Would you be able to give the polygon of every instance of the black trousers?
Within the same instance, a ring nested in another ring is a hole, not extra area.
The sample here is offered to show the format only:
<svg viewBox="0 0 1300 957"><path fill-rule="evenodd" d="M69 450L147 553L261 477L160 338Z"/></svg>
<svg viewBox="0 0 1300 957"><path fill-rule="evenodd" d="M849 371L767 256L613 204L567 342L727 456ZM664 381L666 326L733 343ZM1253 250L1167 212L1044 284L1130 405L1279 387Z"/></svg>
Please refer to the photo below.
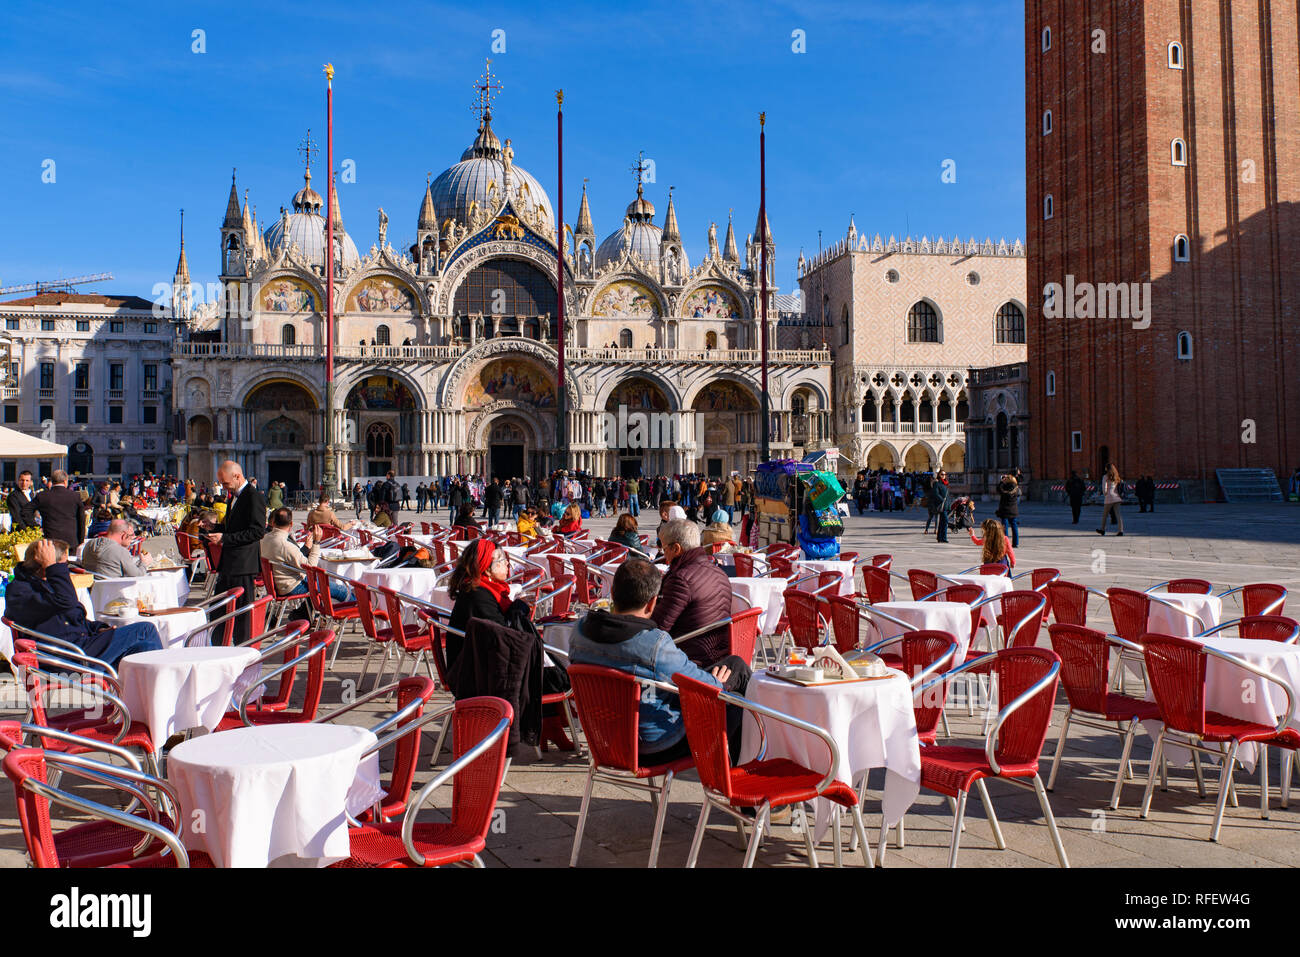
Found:
<svg viewBox="0 0 1300 957"><path fill-rule="evenodd" d="M1070 504L1072 515L1072 524L1079 524L1080 515L1082 504L1082 499L1078 500L1071 500Z"/></svg>
<svg viewBox="0 0 1300 957"><path fill-rule="evenodd" d="M256 597L256 575L227 576L219 573L216 585L217 594L236 587L243 588L243 594L236 600L235 607L239 609L252 604ZM251 613L245 613L234 619L233 644L238 645L244 643L251 637ZM223 626L212 630L210 641L217 645L224 630Z"/></svg>

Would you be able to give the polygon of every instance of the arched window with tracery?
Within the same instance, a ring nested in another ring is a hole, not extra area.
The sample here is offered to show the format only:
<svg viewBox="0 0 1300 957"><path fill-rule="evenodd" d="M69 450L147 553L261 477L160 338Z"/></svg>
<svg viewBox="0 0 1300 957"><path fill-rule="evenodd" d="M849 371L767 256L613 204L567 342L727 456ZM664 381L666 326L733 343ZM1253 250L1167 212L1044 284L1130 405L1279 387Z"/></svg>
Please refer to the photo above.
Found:
<svg viewBox="0 0 1300 957"><path fill-rule="evenodd" d="M925 301L919 301L910 309L908 316L908 341L915 343L936 343L940 341L939 334L938 316L932 305Z"/></svg>
<svg viewBox="0 0 1300 957"><path fill-rule="evenodd" d="M374 423L367 429L366 442L367 457L374 459L389 459L393 456L394 438L392 428L382 423Z"/></svg>

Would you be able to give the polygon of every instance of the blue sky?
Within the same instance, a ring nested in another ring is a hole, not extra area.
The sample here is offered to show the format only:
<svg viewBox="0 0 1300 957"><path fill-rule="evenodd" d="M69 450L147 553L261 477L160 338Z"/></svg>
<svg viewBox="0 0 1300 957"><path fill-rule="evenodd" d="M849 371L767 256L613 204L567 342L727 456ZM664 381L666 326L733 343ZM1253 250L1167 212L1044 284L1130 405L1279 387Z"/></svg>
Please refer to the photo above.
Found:
<svg viewBox="0 0 1300 957"><path fill-rule="evenodd" d="M488 55L503 88L494 105L494 129L515 148L515 162L539 178L555 202L555 88L565 89L565 219L574 222L585 176L598 239L617 229L636 188L630 170L640 149L656 164L647 195L662 216L670 184L691 262L703 257L710 220L723 232L733 207L741 250L758 210L758 112L767 111L767 204L777 246L779 286L794 292L796 255L842 236L852 213L861 232L1009 239L1025 235L1023 6L1014 0L927 2L801 0L797 3L548 3L505 0L494 4L287 2L248 5L64 0L56 6L10 0L0 12L0 285L109 270L117 279L91 289L149 296L153 283L170 280L176 262L178 209L186 209L187 253L195 281L213 280L232 165L267 225L302 183L298 144L309 126L322 145L314 184L324 192L324 62L335 63L335 165L354 159L358 181L339 185L344 223L363 252L376 240L377 206L389 214L389 242L412 239L426 178L453 164L474 136L473 86ZM956 183L941 182L944 160L956 161ZM494 30L504 30L505 52L491 52ZM205 53L192 52L194 30L204 30ZM794 53L795 31L802 30L806 52ZM55 182L41 182L52 159Z"/></svg>

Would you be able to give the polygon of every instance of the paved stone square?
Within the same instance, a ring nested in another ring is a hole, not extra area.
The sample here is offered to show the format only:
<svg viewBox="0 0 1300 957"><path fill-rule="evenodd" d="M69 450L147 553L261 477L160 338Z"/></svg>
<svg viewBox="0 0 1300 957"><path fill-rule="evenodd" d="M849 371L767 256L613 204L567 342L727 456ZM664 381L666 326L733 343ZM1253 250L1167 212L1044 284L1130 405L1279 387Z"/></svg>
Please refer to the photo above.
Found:
<svg viewBox="0 0 1300 957"><path fill-rule="evenodd" d="M1169 792L1155 792L1149 820L1140 820L1137 813L1152 741L1140 733L1134 746L1136 781L1125 784L1120 810L1106 810L1121 745L1120 736L1073 727L1052 803L1072 866L1271 866L1300 864L1300 806L1284 810L1279 805L1277 756L1273 755L1271 819L1260 820L1258 776L1236 771L1239 808L1228 807L1219 844L1208 843L1218 773L1207 773L1208 798L1198 798L1190 769L1171 767ZM1047 566L1060 569L1063 577L1099 588L1117 584L1141 589L1169 577L1190 576L1213 580L1217 590L1249 581L1273 581L1293 588L1300 585L1300 506L1166 506L1150 516L1125 508L1126 536L1096 536L1097 507L1085 509L1080 526L1071 526L1068 507L1022 504L1018 570ZM510 768L484 859L489 867L562 867L568 863L584 782L585 758L548 751L539 763ZM994 781L988 787L1009 848L998 852L978 801L970 801L959 864L967 867L1056 866L1055 856L1033 794ZM848 518L844 547L868 553L892 552L896 570L920 567L951 574L979 563L979 549L954 533L948 546L921 534L926 514L919 510ZM644 867L653 817L647 796L602 784L595 789L580 865ZM945 799L923 791L907 815L906 847L888 849L887 867L946 865L951 818ZM700 788L692 771L674 785L659 864L669 869L684 864L700 806ZM733 826L715 811L701 855L701 866L738 867L744 854ZM757 866L805 866L802 838L790 823L775 824L758 855ZM0 865L19 867L26 863L9 783L0 784ZM335 668L327 677L325 707L340 700L344 681L357 678L365 651L365 642L349 633ZM982 720L950 705L949 718L954 739L977 737ZM880 824L878 771L864 813L873 844ZM1065 709L1061 693L1045 750L1044 779ZM432 735L426 737L415 789L428 779ZM375 724L386 709L382 704L354 717L357 724ZM1109 627L1105 608L1093 600L1090 620ZM612 518L589 522L599 534L612 527ZM653 531L658 514L646 512L642 531ZM828 841L818 850L822 864L833 862ZM976 518L991 516L993 504L979 503ZM861 857L846 855L846 865L861 866ZM439 692L434 705L449 699Z"/></svg>

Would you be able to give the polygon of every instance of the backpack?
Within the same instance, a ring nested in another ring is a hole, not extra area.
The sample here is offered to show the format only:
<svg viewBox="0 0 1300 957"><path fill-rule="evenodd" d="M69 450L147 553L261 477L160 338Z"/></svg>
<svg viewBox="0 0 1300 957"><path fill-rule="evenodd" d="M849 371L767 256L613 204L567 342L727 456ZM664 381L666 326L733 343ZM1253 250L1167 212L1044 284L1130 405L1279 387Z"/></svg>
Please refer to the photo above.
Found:
<svg viewBox="0 0 1300 957"><path fill-rule="evenodd" d="M384 501L391 505L396 505L400 503L400 493L395 481L390 481L385 484L384 497Z"/></svg>

